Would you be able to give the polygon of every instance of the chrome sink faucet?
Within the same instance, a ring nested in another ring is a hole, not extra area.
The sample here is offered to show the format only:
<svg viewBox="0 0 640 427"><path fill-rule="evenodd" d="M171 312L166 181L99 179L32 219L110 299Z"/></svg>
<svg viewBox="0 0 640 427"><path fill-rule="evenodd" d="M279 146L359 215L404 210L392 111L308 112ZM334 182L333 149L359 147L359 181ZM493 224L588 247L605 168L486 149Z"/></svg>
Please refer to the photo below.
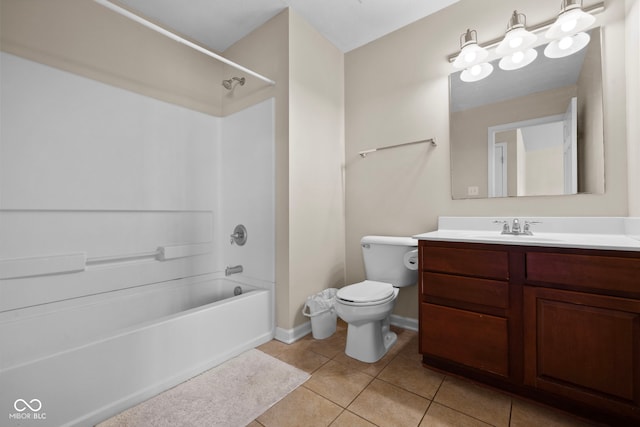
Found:
<svg viewBox="0 0 640 427"><path fill-rule="evenodd" d="M517 235L521 234L521 229L519 219L515 218L513 221L511 229L511 234Z"/></svg>
<svg viewBox="0 0 640 427"><path fill-rule="evenodd" d="M530 228L531 225L541 223L538 221L524 221L524 224L521 228L520 220L517 218L513 218L511 227L510 228L508 221L504 221L500 220L492 221L495 223L502 223L503 225L501 234L518 235L533 235Z"/></svg>

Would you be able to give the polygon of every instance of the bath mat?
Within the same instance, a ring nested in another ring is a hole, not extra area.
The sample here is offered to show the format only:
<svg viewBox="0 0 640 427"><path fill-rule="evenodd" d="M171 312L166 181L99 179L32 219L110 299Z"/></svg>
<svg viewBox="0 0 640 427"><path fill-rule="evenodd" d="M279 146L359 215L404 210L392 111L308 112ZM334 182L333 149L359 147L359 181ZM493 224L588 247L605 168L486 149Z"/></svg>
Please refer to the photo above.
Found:
<svg viewBox="0 0 640 427"><path fill-rule="evenodd" d="M311 375L258 350L252 349L179 385L117 415L101 423L96 427L166 427L209 426L240 427L248 424L308 379Z"/></svg>

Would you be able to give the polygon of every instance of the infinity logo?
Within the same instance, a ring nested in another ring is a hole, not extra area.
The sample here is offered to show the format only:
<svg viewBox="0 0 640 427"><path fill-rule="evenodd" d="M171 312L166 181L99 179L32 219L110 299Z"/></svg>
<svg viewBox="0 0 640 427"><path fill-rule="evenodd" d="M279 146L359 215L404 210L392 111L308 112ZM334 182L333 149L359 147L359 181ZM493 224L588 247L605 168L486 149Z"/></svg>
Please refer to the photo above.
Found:
<svg viewBox="0 0 640 427"><path fill-rule="evenodd" d="M36 412L40 411L42 407L42 402L38 399L33 399L28 402L23 399L17 399L14 403L14 407L16 411L21 412L25 411L28 407L32 412Z"/></svg>

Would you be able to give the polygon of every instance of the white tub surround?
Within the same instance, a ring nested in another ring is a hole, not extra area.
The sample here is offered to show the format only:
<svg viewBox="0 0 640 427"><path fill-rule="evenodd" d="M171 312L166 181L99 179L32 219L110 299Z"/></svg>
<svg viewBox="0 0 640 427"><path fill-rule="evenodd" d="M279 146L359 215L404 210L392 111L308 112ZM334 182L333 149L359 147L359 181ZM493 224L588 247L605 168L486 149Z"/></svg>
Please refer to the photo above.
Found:
<svg viewBox="0 0 640 427"><path fill-rule="evenodd" d="M90 426L273 337L275 273L274 260L274 100L268 99L222 119L131 92L0 51L0 78L2 86L0 140L0 378L0 406L8 410L0 416L1 426ZM248 244L240 248L228 242L236 224L243 224L249 232ZM224 270L227 265L243 265L243 273L224 280ZM241 295L233 296L237 285L244 289Z"/></svg>
<svg viewBox="0 0 640 427"><path fill-rule="evenodd" d="M440 217L437 231L415 235L414 238L421 240L500 244L511 245L562 247L590 249L633 251L640 251L640 217L522 217ZM519 219L520 227L524 226L525 222L529 222L532 235L523 235L501 234L502 228L505 222L511 227L515 218Z"/></svg>
<svg viewBox="0 0 640 427"><path fill-rule="evenodd" d="M0 402L9 409L19 399L38 399L43 407L37 411L11 411L8 418L3 418L2 425L75 426L93 425L188 379L245 351L272 339L274 330L273 287L266 283L255 286L245 283L206 275L201 277L144 286L0 313L0 341L11 344L3 347L0 368Z"/></svg>

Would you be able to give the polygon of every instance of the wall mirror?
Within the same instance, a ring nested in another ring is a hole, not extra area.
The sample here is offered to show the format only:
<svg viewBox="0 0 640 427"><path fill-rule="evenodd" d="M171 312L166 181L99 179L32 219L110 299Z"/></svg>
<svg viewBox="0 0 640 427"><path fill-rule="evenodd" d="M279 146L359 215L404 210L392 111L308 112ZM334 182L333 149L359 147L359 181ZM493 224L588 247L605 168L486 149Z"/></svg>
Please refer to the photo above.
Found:
<svg viewBox="0 0 640 427"><path fill-rule="evenodd" d="M591 40L587 47L568 57L553 59L544 56L544 45L537 47L538 57L532 64L518 70L504 71L499 68L497 59L493 61L494 71L488 78L475 82L462 82L459 71L450 75L450 143L453 199L577 194L578 193L604 193L604 149L601 45L600 28L590 30Z"/></svg>

